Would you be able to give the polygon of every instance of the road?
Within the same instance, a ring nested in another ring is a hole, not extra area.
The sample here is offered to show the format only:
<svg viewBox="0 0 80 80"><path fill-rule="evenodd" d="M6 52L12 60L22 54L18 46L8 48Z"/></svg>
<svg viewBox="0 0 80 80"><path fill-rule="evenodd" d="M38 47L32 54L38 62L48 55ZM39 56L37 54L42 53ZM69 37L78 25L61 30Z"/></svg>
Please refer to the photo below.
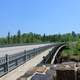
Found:
<svg viewBox="0 0 80 80"><path fill-rule="evenodd" d="M0 57L4 57L6 53L7 54L10 55L15 54L21 52L25 50L27 51L28 50L32 50L30 49L36 48L47 45L51 44L49 43L47 44L43 44L31 45L20 46L8 47L0 48Z"/></svg>

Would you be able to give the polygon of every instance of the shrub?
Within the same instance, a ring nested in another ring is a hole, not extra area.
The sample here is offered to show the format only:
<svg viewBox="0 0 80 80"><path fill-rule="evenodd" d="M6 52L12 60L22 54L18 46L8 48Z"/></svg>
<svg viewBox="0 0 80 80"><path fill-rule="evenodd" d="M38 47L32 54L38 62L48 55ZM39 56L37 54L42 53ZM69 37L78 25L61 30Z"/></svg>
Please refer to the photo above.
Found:
<svg viewBox="0 0 80 80"><path fill-rule="evenodd" d="M79 40L76 45L76 49L80 51L80 40Z"/></svg>

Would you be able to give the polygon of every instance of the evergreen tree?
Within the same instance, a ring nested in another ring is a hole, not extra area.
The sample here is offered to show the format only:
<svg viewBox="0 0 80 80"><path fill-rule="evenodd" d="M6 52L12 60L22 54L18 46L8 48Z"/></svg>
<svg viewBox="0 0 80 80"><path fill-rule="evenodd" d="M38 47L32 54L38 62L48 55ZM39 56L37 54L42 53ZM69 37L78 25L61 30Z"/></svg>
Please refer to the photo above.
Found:
<svg viewBox="0 0 80 80"><path fill-rule="evenodd" d="M17 43L20 43L21 41L21 32L22 31L18 30L17 35Z"/></svg>
<svg viewBox="0 0 80 80"><path fill-rule="evenodd" d="M8 32L7 40L8 38L7 43L10 44L10 32Z"/></svg>

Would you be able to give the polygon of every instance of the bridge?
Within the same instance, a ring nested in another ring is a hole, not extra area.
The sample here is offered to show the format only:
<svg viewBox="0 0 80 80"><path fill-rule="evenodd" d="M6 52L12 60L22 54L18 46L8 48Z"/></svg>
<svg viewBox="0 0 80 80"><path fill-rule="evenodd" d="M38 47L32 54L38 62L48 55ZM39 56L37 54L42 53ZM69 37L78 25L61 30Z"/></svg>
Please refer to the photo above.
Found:
<svg viewBox="0 0 80 80"><path fill-rule="evenodd" d="M23 46L18 46L14 47L16 46L12 47L0 48L0 53L1 51L0 58L0 80L15 80L26 73L27 71L34 67L39 65L44 64L44 65L50 63L50 64L54 64L56 62L57 58L58 54L59 56L59 52L64 46L65 48L65 43L54 43L56 44L52 43L49 43L47 44L31 45L25 46L27 45Z"/></svg>

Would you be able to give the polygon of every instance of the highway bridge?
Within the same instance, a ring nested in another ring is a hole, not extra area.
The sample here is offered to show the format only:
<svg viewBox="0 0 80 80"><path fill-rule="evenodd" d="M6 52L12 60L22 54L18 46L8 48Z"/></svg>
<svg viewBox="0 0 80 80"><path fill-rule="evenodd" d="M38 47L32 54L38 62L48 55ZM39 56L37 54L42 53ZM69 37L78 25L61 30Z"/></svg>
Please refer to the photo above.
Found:
<svg viewBox="0 0 80 80"><path fill-rule="evenodd" d="M64 46L65 48L65 43L55 43L57 44L51 43L47 43L49 44L40 44L36 45L20 46L12 47L0 48L0 80L15 80L21 76L25 74L25 72L26 72L32 68L39 65L44 64L44 65L49 63L50 64L54 64L58 54L59 54L59 52Z"/></svg>

